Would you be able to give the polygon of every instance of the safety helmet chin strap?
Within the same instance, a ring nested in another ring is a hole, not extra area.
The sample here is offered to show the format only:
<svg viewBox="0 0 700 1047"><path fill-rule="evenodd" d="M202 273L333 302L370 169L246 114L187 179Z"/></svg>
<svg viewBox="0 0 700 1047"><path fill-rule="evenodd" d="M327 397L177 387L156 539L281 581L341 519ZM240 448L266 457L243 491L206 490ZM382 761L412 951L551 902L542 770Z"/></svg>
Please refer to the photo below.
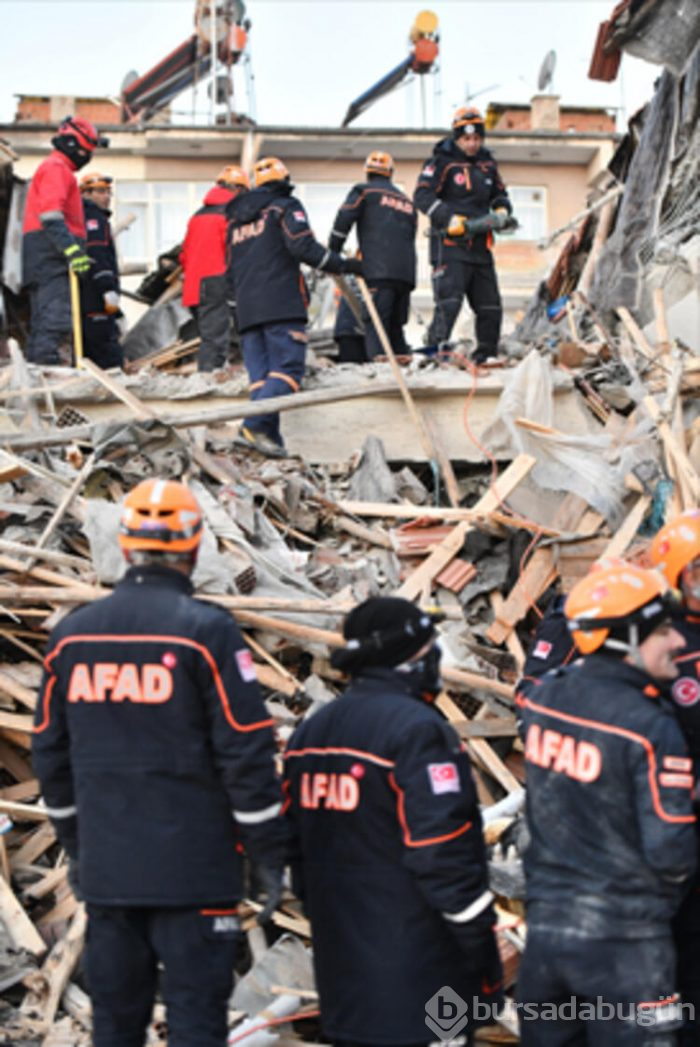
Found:
<svg viewBox="0 0 700 1047"><path fill-rule="evenodd" d="M605 640L603 646L609 649L622 652L630 658L635 667L644 671L644 664L641 655L639 639L639 632L638 623L633 622L628 625L628 642L613 638L609 638Z"/></svg>

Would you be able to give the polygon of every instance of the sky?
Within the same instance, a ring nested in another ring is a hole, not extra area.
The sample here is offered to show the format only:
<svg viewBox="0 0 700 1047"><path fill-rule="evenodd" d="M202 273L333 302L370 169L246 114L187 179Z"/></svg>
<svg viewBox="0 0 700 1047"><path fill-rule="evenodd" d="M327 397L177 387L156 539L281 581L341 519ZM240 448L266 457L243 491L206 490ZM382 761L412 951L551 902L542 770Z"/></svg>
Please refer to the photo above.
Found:
<svg viewBox="0 0 700 1047"><path fill-rule="evenodd" d="M620 124L650 98L659 68L624 55L621 76L610 85L589 81L587 71L599 23L609 16L615 0L436 0L427 2L440 20L439 74L417 79L377 103L357 120L353 127L436 127L448 125L452 111L469 99L484 110L490 101L525 103L536 91L538 69L547 51L556 50L557 61L551 88L564 105L606 106L619 112ZM425 5L419 0L245 0L251 24L250 55L254 89L251 102L242 68L235 71L236 107L266 125L339 127L349 103L402 61L409 51L408 34L415 16ZM118 96L123 77L132 69L142 74L192 34L195 0L0 0L0 124L13 121L16 93ZM174 102L178 121L191 123L192 97L188 92ZM202 87L197 100L203 116L209 109Z"/></svg>

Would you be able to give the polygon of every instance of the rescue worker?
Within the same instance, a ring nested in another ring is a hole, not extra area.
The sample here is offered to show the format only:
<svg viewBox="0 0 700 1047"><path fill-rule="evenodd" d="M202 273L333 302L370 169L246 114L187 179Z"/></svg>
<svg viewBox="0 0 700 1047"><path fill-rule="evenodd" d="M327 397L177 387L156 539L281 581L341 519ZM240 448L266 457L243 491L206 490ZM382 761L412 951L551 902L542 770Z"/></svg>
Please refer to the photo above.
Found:
<svg viewBox="0 0 700 1047"><path fill-rule="evenodd" d="M329 241L330 250L341 252L351 228L355 225L360 252L363 260L363 272L380 319L395 354L400 355L410 352L404 337L404 326L408 320L411 292L415 286L416 268L415 236L417 219L413 203L392 181L394 164L389 152L373 151L367 157L364 168L367 181L354 185L337 214ZM385 353L370 317L365 317L366 354L369 361Z"/></svg>
<svg viewBox="0 0 700 1047"><path fill-rule="evenodd" d="M81 117L66 117L52 140L53 150L38 167L29 185L24 213L22 250L23 282L30 294L30 331L26 349L27 360L36 364L55 365L61 362L59 349L70 344L72 323L68 269L82 277L93 264L85 249L85 224L82 201L74 173L89 162L96 148L108 146L108 140L99 135L92 123Z"/></svg>
<svg viewBox="0 0 700 1047"><path fill-rule="evenodd" d="M497 356L502 320L502 307L492 252L493 231L506 228L513 224L511 203L492 154L484 145L485 130L483 117L477 109L462 106L454 113L451 137L440 140L423 167L414 192L414 203L419 210L427 215L431 222L430 247L434 301L434 315L426 336L426 344L440 346L449 340L465 296L475 316L476 347L471 359L478 364Z"/></svg>
<svg viewBox="0 0 700 1047"><path fill-rule="evenodd" d="M570 629L583 658L550 674L517 699L522 718L527 774L527 818L531 841L525 855L528 935L518 986L522 1047L554 1047L575 1043L604 1047L627 1045L672 1047L680 1021L671 921L695 866L696 847L690 764L684 739L664 692L679 673L673 661L685 643L673 626L666 585L660 574L620 561L590 573L573 587L564 606Z"/></svg>
<svg viewBox="0 0 700 1047"><path fill-rule="evenodd" d="M184 271L182 305L189 307L195 317L201 342L198 352L198 370L208 372L223 368L227 363L231 346L231 326L232 318L226 278L227 225L226 208L234 198L250 188L249 175L240 167L230 164L220 172L215 184L205 195L202 207L190 218L179 261Z"/></svg>
<svg viewBox="0 0 700 1047"><path fill-rule="evenodd" d="M284 844L272 725L258 691L252 659L230 614L193 598L190 579L202 535L202 514L195 498L183 484L169 480L145 480L125 497L118 541L130 566L110 596L67 615L50 635L35 723L32 757L52 823L73 865L73 879L87 904L89 925L85 966L93 1008L94 1047L142 1047L153 1007L159 963L164 967L163 990L171 1044L224 1047L227 1039L227 1008L239 935L236 907L242 895L242 846L258 868L268 892L267 918L278 900Z"/></svg>
<svg viewBox="0 0 700 1047"><path fill-rule="evenodd" d="M80 179L79 187L83 203L86 232L86 249L93 264L83 278L80 297L84 354L102 368L123 367L123 356L116 319L122 315L119 304L120 286L117 258L110 223L113 178L98 172L91 172Z"/></svg>
<svg viewBox="0 0 700 1047"><path fill-rule="evenodd" d="M435 1025L435 997L446 985L463 999L468 1015L457 1031L470 1037L476 1025L490 1022L502 999L500 961L493 930L494 918L478 804L468 758L455 732L432 704L440 690L439 655L433 618L401 598L371 598L354 609L344 622L345 647L333 653L332 664L352 677L346 693L302 722L291 737L285 757L285 794L294 843L293 885L311 921L314 962L325 1036L337 1044L419 1045L450 1031ZM457 1004L438 1006L438 1017L456 1016Z"/></svg>
<svg viewBox="0 0 700 1047"><path fill-rule="evenodd" d="M651 544L649 554L651 562L662 571L670 586L680 590L682 603L673 625L685 639L686 645L676 659L679 676L673 681L671 692L676 714L688 745L695 779L694 802L696 816L700 802L700 791L697 784L700 779L700 510L694 509L681 514L660 529ZM695 1047L700 1040L700 874L698 869L674 923L676 945L678 953L678 987L683 1000L693 1006L695 1015L684 1014L685 1021L680 1040L681 1047Z"/></svg>
<svg viewBox="0 0 700 1047"><path fill-rule="evenodd" d="M254 165L253 190L233 200L227 209L231 224L229 234L229 287L235 299L244 360L250 381L251 399L260 400L287 395L299 389L304 373L307 337L306 330L308 296L300 268L302 262L318 270L335 273L362 273L362 264L354 259L344 259L321 245L313 236L304 207L293 194L288 170L278 158L268 157L260 160ZM272 412L248 418L240 428L236 443L272 457L283 457L285 453L278 412Z"/></svg>

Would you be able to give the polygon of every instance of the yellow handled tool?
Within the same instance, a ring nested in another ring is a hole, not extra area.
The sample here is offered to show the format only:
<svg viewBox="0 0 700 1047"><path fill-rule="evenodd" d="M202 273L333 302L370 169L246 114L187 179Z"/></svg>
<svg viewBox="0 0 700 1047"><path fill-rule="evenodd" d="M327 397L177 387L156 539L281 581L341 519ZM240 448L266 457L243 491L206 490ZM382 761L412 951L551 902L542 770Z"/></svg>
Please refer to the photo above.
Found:
<svg viewBox="0 0 700 1047"><path fill-rule="evenodd" d="M69 268L70 295L73 332L74 354L75 368L81 368L83 360L83 348L82 325L80 305L80 299L79 280L77 274Z"/></svg>

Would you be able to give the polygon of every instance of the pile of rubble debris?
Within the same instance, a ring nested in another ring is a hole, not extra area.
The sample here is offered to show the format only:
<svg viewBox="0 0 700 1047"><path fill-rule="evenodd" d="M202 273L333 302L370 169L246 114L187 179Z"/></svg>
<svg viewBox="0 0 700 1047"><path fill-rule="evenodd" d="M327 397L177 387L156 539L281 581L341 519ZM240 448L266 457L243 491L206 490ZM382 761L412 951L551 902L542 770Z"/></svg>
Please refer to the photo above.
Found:
<svg viewBox="0 0 700 1047"><path fill-rule="evenodd" d="M438 704L468 748L483 809L507 987L513 987L525 936L522 875L524 759L515 721L513 689L534 629L548 602L603 556L644 556L645 541L667 517L700 503L700 343L696 337L673 338L667 312L697 284L697 232L681 216L697 206L698 49L683 73L665 70L652 105L633 127L589 214L582 218L517 334L510 366L478 374L460 357L415 360L397 376L396 366L336 367L321 355L310 366L303 393L261 406L247 402L241 371L215 377L190 373L186 340L134 360L127 375L106 374L87 361L84 371L29 368L16 348L0 374L0 800L0 1019L5 1041L50 1046L90 1044L91 1016L80 968L86 915L68 885L66 861L47 818L30 760L31 728L47 631L71 608L107 593L124 569L115 536L124 491L148 474L186 479L202 505L207 527L194 581L198 594L231 610L244 630L282 749L298 721L338 694L345 683L329 662L344 613L369 595L392 593L442 608L443 692ZM256 928L254 903L247 904L248 971L240 975L231 1002L229 1042L315 1041L320 1036L306 921L291 894L274 915L272 934ZM233 422L272 406L282 411L291 458L272 462L232 446ZM500 1026L478 1032L480 1042L517 1042L517 1021L506 1012ZM634 222L641 184L651 169L642 237ZM157 1010L148 1040L158 1044L167 1035Z"/></svg>
<svg viewBox="0 0 700 1047"><path fill-rule="evenodd" d="M413 419L385 364L367 372L324 365L310 375L310 396L330 397L326 414L379 386L394 419L403 414L418 433L422 402L436 415L442 381L465 377L472 391L459 393L459 419L482 396L490 410L462 429L491 461L489 466L446 456L387 454L382 440L370 433L356 454L330 462L324 454L270 461L232 447L230 421L250 409L234 379L224 399L215 380L206 379L219 406L202 406L201 377L164 376L148 368L133 376L29 368L17 350L1 375L0 474L0 608L0 807L4 831L0 839L0 1017L7 1039L48 1045L90 1043L90 1008L78 967L86 919L67 882L67 867L43 808L30 760L30 732L47 632L70 608L105 594L124 570L116 539L120 498L144 474L186 478L202 505L207 527L194 581L199 595L232 610L245 633L282 747L299 719L337 695L344 682L328 661L344 613L368 595L396 593L443 609L444 693L438 702L470 751L492 856L492 882L499 899L499 937L509 986L513 985L523 944L523 879L519 856L524 769L512 695L532 630L554 590L568 587L601 555L636 555L644 526L652 529L664 513L699 504L700 480L695 462L699 362L691 352L665 342L663 325L653 346L625 311L619 332L604 343L568 339L586 359L586 369L561 368L549 353L533 350L516 366L483 377L437 360L406 381L415 394ZM240 978L231 1005L231 1043L248 1035L256 1015L310 1014L294 1028L312 1040L318 1029L306 921L291 896L273 919L279 938L270 945L250 919L251 970ZM555 401L564 397L579 420L576 434L553 426ZM309 408L289 397L279 403L301 420ZM486 1038L514 1036L514 1023L505 1017L506 1029L484 1031ZM195 382L198 410L189 408L184 388ZM89 420L87 401L100 405L100 421ZM151 406L166 399L169 416ZM608 378L591 378L591 365Z"/></svg>

